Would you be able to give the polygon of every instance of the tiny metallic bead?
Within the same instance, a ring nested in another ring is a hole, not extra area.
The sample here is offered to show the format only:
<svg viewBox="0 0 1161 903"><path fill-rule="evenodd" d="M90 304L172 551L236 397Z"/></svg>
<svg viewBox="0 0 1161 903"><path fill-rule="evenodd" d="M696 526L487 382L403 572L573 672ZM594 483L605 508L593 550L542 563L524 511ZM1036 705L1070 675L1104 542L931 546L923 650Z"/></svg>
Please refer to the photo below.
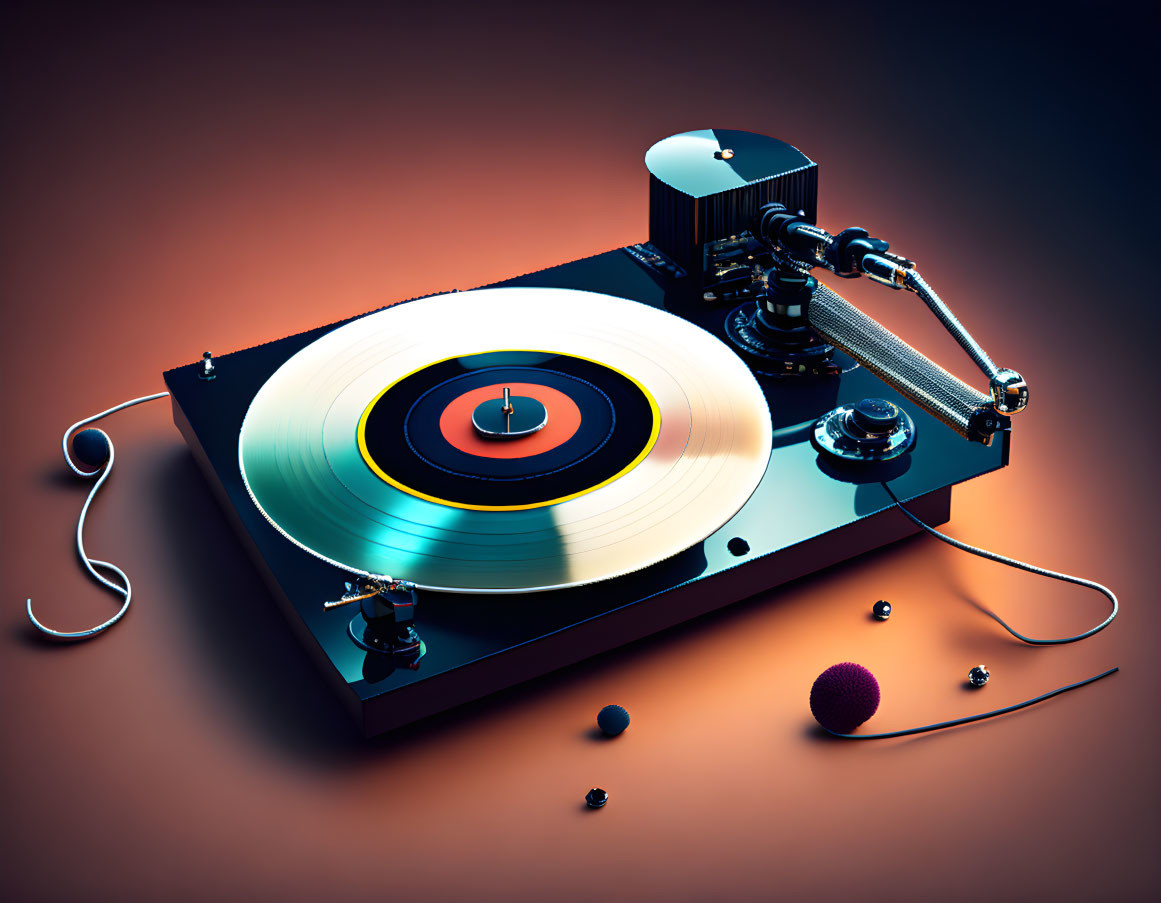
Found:
<svg viewBox="0 0 1161 903"><path fill-rule="evenodd" d="M608 802L608 794L605 790L598 788L593 788L586 794L585 801L590 808L601 808Z"/></svg>
<svg viewBox="0 0 1161 903"><path fill-rule="evenodd" d="M970 669L968 677L968 681L971 686L976 688L984 686L990 680L990 673L985 666L981 665Z"/></svg>
<svg viewBox="0 0 1161 903"><path fill-rule="evenodd" d="M874 605L872 611L873 615L876 619L886 621L890 616L892 611L892 607L890 603L884 600L879 600Z"/></svg>

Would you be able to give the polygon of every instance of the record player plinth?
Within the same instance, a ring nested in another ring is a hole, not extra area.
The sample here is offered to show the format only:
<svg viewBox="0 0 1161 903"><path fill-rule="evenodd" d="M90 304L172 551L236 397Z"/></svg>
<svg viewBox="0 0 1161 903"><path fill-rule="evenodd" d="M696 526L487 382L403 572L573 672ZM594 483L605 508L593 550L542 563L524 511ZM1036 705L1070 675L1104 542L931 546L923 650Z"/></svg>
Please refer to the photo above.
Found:
<svg viewBox="0 0 1161 903"><path fill-rule="evenodd" d="M893 505L878 480L888 479L899 498L930 525L948 521L952 485L1006 465L1009 434L999 433L990 447L968 442L861 367L830 377L761 380L773 421L773 445L765 475L747 504L721 528L702 541L655 565L600 583L543 592L491 595L424 592L414 622L424 653L416 661L362 648L351 639L348 616L324 610L322 602L336 597L349 575L292 544L265 519L248 494L239 468L239 437L243 419L256 393L292 355L342 324L337 323L215 359L215 379L200 379L200 361L168 371L164 377L172 395L175 422L267 581L280 607L367 735L376 734L603 652L912 534L917 530ZM574 288L620 296L683 316L724 340L723 323L734 304L708 305L693 280L670 277L646 265L632 248L616 250L507 281L501 285ZM849 471L822 461L810 440L814 421L828 410L877 396L898 404L915 420L916 446L901 458L875 465L874 480L858 468Z"/></svg>

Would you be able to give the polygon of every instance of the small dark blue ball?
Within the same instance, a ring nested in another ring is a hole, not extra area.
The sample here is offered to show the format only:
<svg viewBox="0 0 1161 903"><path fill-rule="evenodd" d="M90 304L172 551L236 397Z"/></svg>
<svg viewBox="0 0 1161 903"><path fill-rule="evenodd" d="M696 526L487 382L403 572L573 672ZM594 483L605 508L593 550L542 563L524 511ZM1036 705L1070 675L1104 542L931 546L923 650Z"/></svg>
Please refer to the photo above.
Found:
<svg viewBox="0 0 1161 903"><path fill-rule="evenodd" d="M630 718L627 710L618 705L608 705L601 709L597 716L597 725L603 733L610 736L615 736L620 734L629 726Z"/></svg>
<svg viewBox="0 0 1161 903"><path fill-rule="evenodd" d="M72 440L72 450L75 458L83 464L92 467L98 467L104 464L109 458L109 444L105 435L99 430L90 428L75 434Z"/></svg>

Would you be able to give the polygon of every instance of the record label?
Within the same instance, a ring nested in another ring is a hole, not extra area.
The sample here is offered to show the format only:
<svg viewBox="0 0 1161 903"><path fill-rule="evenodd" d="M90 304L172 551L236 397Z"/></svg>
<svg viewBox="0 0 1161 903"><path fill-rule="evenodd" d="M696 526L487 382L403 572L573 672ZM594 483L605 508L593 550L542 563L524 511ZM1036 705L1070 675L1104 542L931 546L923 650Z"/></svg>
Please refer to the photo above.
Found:
<svg viewBox="0 0 1161 903"><path fill-rule="evenodd" d="M414 372L384 389L361 415L357 437L365 462L386 482L410 494L442 504L477 510L521 510L558 503L604 486L638 464L652 448L660 429L660 414L656 402L639 383L609 367L575 356L542 352L506 350L444 360ZM450 442L445 433L460 434L471 427L472 404L455 404L462 398L476 399L480 388L492 390L497 408L503 403L494 387L518 385L524 396L543 399L550 424L575 414L576 428L553 443L554 435L533 434L508 441L480 439L477 448ZM520 453L527 443L541 449L535 453Z"/></svg>

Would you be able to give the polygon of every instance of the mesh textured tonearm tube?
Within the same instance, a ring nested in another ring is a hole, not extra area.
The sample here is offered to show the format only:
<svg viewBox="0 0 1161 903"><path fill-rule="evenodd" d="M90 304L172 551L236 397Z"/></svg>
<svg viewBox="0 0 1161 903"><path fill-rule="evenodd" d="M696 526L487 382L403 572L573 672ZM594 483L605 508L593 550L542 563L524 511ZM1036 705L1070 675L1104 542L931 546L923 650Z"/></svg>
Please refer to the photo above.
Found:
<svg viewBox="0 0 1161 903"><path fill-rule="evenodd" d="M821 283L814 292L806 315L812 327L826 340L844 351L967 438L986 442L991 433L1004 424L1002 419L995 414L991 398L949 373Z"/></svg>

